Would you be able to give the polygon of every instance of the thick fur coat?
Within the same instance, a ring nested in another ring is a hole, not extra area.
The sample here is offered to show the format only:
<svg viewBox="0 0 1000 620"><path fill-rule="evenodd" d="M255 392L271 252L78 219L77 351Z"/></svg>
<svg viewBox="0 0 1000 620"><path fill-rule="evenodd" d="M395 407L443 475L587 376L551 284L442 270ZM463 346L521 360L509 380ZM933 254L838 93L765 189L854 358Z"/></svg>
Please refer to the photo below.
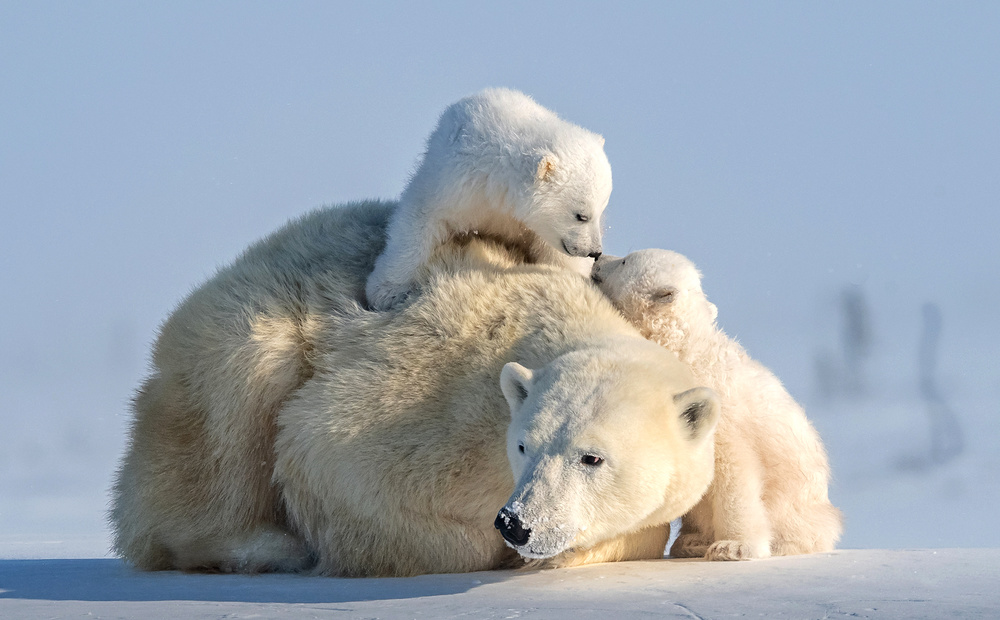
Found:
<svg viewBox="0 0 1000 620"><path fill-rule="evenodd" d="M539 553L517 550L550 566L662 556L669 520L691 509L712 477L712 434L718 410L712 394L699 391L689 371L673 355L645 341L588 280L564 269L538 264L530 242L519 248L468 235L440 247L421 274L421 293L388 312L368 312L363 305L365 281L382 247L393 204L370 203L315 211L255 245L185 300L165 323L154 350L153 371L136 398L129 447L118 472L111 515L117 553L140 568L244 571L309 569L328 575L395 575L492 569L521 562L495 529L499 509L515 513L526 489L542 488L538 479L554 480L547 466L555 458L579 465L580 450L601 450L607 461L598 484L561 487L581 509L570 521L576 532ZM509 462L510 433L532 433L531 461ZM500 388L504 371L532 396L528 406ZM576 418L597 420L575 432L545 436L538 428L557 428ZM594 442L610 425L632 429L628 440ZM540 538L547 538L536 508L523 514ZM609 507L625 496L632 502L619 512ZM580 401L580 394L604 394L609 397ZM625 480L642 480L635 488L620 488Z"/></svg>
<svg viewBox="0 0 1000 620"><path fill-rule="evenodd" d="M697 382L716 391L722 411L716 434L716 475L704 499L684 518L681 533L670 551L674 557L703 557L716 560L737 560L832 550L842 531L840 512L828 500L829 467L823 444L798 403L788 393L774 374L747 354L743 347L726 335L716 324L717 309L703 294L700 274L688 258L668 250L641 250L622 258L607 256L595 263L593 278L622 312L646 337L673 352L692 369Z"/></svg>
<svg viewBox="0 0 1000 620"><path fill-rule="evenodd" d="M586 275L602 248L601 219L612 189L611 169L603 149L604 138L564 120L520 92L506 89L487 89L459 101L447 108L427 142L426 152L401 197L388 229L388 242L366 285L367 301L371 308L384 310L406 298L418 281L418 270L428 262L435 249L456 235L474 232L518 243L536 242L533 252L539 261L574 269Z"/></svg>

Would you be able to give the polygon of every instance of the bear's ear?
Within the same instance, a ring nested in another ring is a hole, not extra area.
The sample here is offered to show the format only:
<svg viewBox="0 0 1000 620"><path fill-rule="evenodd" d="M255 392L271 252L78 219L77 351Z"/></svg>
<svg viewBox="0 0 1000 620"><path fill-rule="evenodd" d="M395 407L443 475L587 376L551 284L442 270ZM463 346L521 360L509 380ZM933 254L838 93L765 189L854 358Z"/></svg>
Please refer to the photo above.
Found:
<svg viewBox="0 0 1000 620"><path fill-rule="evenodd" d="M603 136L599 136L599 143L602 148L604 147L605 143L605 139Z"/></svg>
<svg viewBox="0 0 1000 620"><path fill-rule="evenodd" d="M715 392L708 388L702 387L697 387L678 394L674 396L674 402L677 408L682 425L689 433L690 440L699 445L711 437L719 418L720 406Z"/></svg>
<svg viewBox="0 0 1000 620"><path fill-rule="evenodd" d="M550 153L548 153L540 158L537 166L535 178L536 182L541 182L549 179L555 170L558 162L556 156Z"/></svg>
<svg viewBox="0 0 1000 620"><path fill-rule="evenodd" d="M675 300L677 292L676 288L668 286L656 289L651 293L651 298L654 303L666 305L671 303Z"/></svg>
<svg viewBox="0 0 1000 620"><path fill-rule="evenodd" d="M519 410L530 392L534 375L533 371L516 362L510 362L503 367L500 378L501 388L510 408L512 415Z"/></svg>

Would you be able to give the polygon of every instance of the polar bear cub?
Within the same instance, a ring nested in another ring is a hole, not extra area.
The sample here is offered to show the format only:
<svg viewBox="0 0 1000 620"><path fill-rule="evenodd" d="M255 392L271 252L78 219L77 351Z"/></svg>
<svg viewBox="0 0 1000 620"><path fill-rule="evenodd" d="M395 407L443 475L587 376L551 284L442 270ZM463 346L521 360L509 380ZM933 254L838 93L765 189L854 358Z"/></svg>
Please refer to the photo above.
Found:
<svg viewBox="0 0 1000 620"><path fill-rule="evenodd" d="M800 407L768 369L748 356L744 349L716 325L717 309L702 292L700 273L688 258L667 250L641 250L622 258L606 256L594 264L593 279L624 315L638 327L643 335L677 354L682 361L690 365L698 383L716 391L722 409L716 432L716 475L704 498L684 517L681 532L670 551L673 557L705 557L711 560L737 560L832 550L842 531L841 514L828 500L829 464L819 437Z"/></svg>
<svg viewBox="0 0 1000 620"><path fill-rule="evenodd" d="M603 150L603 137L563 120L521 92L505 89L487 89L459 101L446 109L428 140L425 155L401 197L388 228L386 246L366 284L368 305L375 310L386 309L404 300L413 287L419 270L428 262L434 250L454 236L465 233L475 233L529 247L538 262L559 264L589 275L592 263L602 251L601 217L612 191L611 167Z"/></svg>

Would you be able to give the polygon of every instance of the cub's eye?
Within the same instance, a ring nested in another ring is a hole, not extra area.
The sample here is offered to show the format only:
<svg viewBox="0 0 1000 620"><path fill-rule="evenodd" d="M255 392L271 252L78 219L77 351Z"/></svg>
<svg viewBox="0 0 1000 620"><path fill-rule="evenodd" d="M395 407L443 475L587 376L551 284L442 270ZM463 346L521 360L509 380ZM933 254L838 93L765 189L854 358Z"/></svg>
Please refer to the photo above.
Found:
<svg viewBox="0 0 1000 620"><path fill-rule="evenodd" d="M582 222L588 222L590 219L590 217L586 215L579 213L578 212L575 216L577 221Z"/></svg>
<svg viewBox="0 0 1000 620"><path fill-rule="evenodd" d="M596 466L600 465L604 462L604 458L594 455L584 455L581 460L582 463L589 466Z"/></svg>
<svg viewBox="0 0 1000 620"><path fill-rule="evenodd" d="M518 445L518 449L520 453L524 453L525 452L525 448L523 443L519 443Z"/></svg>

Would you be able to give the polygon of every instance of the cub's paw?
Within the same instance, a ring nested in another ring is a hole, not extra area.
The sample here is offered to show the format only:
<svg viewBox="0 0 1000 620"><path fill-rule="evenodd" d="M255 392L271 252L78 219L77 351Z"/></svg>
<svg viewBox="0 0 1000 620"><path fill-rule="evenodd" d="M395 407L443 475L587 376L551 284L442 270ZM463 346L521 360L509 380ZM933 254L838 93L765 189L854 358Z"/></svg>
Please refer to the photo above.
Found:
<svg viewBox="0 0 1000 620"><path fill-rule="evenodd" d="M411 294L411 287L407 284L400 284L384 283L374 287L369 287L366 291L367 302L370 309L376 311L386 311L404 304Z"/></svg>
<svg viewBox="0 0 1000 620"><path fill-rule="evenodd" d="M747 560L762 557L760 553L755 553L753 547L748 543L736 540L721 540L713 543L708 548L704 556L707 560L714 561L734 561Z"/></svg>
<svg viewBox="0 0 1000 620"><path fill-rule="evenodd" d="M709 541L699 534L680 534L671 547L669 554L671 558L700 558L705 556L710 543Z"/></svg>

